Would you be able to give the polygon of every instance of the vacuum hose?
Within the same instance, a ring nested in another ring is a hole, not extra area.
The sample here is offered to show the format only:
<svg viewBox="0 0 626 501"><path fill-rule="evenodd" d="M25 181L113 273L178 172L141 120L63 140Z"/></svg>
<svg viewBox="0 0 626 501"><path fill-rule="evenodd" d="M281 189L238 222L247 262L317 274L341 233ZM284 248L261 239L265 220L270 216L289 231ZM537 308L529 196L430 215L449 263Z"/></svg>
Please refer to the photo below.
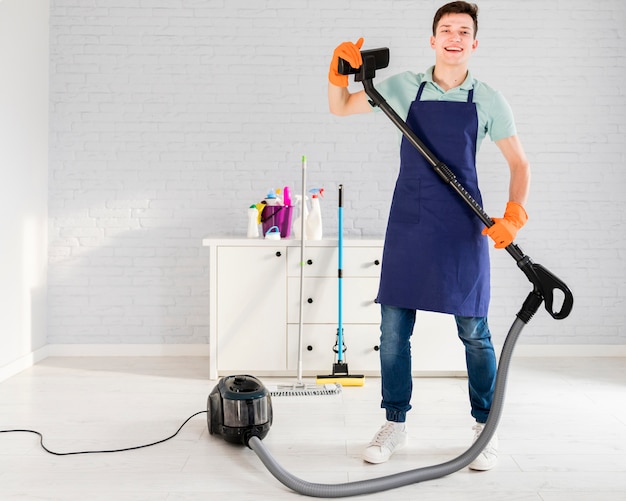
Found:
<svg viewBox="0 0 626 501"><path fill-rule="evenodd" d="M494 435L502 413L509 367L515 344L525 324L518 316L510 328L500 355L493 400L489 416L482 433L469 449L454 459L443 463L377 478L339 484L324 484L307 482L286 471L273 457L259 438L255 437L250 438L248 445L257 455L270 472L282 483L289 488L301 494L313 497L328 498L346 497L379 492L446 476L467 466L480 454Z"/></svg>

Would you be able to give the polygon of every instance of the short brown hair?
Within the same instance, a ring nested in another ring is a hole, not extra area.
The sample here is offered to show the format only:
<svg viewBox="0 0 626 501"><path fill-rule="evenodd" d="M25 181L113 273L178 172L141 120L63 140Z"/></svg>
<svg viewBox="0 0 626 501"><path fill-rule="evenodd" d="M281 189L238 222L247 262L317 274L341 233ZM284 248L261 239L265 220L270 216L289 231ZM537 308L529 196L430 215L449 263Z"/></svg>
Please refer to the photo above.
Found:
<svg viewBox="0 0 626 501"><path fill-rule="evenodd" d="M437 10L433 20L433 36L436 36L436 29L439 22L444 15L451 14L468 14L472 18L474 25L474 38L476 37L478 26L478 6L475 4L462 1L455 1L444 5Z"/></svg>

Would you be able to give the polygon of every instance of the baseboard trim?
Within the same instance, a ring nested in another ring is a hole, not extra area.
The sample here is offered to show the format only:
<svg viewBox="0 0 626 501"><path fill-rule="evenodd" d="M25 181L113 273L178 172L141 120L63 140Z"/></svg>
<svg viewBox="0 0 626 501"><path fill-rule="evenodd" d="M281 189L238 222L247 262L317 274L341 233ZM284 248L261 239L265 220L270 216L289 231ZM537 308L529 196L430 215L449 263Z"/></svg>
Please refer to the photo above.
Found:
<svg viewBox="0 0 626 501"><path fill-rule="evenodd" d="M70 357L79 356L100 356L105 357L109 356L128 357L209 356L209 345L204 344L56 344L49 344L36 352L41 352L38 359L34 363L48 356L66 356ZM626 357L626 345L523 345L517 344L514 350L514 356L543 358L550 357ZM500 354L501 346L496 346L496 352Z"/></svg>
<svg viewBox="0 0 626 501"><path fill-rule="evenodd" d="M209 356L209 346L205 344L178 344L174 345L134 344L49 344L26 355L0 368L0 382L20 373L24 370L49 357L174 357Z"/></svg>
<svg viewBox="0 0 626 501"><path fill-rule="evenodd" d="M91 344L50 344L47 349L50 357L163 357L204 356L209 356L209 346L206 344Z"/></svg>
<svg viewBox="0 0 626 501"><path fill-rule="evenodd" d="M29 368L35 364L49 356L48 345L29 353L6 365L0 367L0 382L5 380Z"/></svg>
<svg viewBox="0 0 626 501"><path fill-rule="evenodd" d="M34 351L0 368L0 382L13 376L49 357L174 357L209 356L209 346L205 344L169 344L165 345L143 344L50 344ZM626 345L519 345L515 347L514 357L537 358L577 358L582 357L613 358L626 357ZM496 353L500 353L502 346L496 346Z"/></svg>
<svg viewBox="0 0 626 501"><path fill-rule="evenodd" d="M209 356L209 344L49 344L23 358L27 360L30 356L37 359L34 363L48 356L181 356ZM626 345L544 345L522 344L517 343L514 350L514 355L524 357L626 357ZM497 353L501 352L501 346L496 346Z"/></svg>

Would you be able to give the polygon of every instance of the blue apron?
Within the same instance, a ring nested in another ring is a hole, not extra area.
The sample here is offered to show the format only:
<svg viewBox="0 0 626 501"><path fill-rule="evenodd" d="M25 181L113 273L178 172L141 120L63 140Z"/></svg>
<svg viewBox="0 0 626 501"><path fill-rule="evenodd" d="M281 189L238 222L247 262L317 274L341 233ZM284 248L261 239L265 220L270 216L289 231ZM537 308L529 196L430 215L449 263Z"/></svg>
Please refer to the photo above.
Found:
<svg viewBox="0 0 626 501"><path fill-rule="evenodd" d="M453 189L443 181L412 144L402 137L400 169L393 196L384 245L380 284L377 303L405 308L446 313L462 316L487 316L490 294L490 271L488 241L481 233L483 224ZM482 205L475 164L478 117L471 89L466 102L434 101L420 101L425 82L423 82L410 108L406 121L408 125L432 152L453 171L461 183L478 203Z"/></svg>

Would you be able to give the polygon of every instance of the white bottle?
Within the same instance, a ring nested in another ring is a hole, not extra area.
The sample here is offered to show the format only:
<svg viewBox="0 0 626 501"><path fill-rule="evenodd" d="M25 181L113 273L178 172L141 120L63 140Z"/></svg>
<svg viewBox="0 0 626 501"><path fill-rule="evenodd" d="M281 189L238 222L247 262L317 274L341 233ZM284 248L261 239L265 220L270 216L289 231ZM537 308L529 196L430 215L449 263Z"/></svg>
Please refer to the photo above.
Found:
<svg viewBox="0 0 626 501"><path fill-rule="evenodd" d="M292 229L295 239L300 240L301 238L301 234L302 218L305 222L305 230L304 239L306 240L308 237L306 226L306 222L309 214L308 209L306 203L306 199L304 202L301 195L295 195L296 202L296 206L300 205L299 206L299 211L298 216L292 223Z"/></svg>
<svg viewBox="0 0 626 501"><path fill-rule="evenodd" d="M318 194L313 194L311 202L311 211L306 220L306 234L308 239L313 240L322 240L322 222L320 202Z"/></svg>
<svg viewBox="0 0 626 501"><path fill-rule="evenodd" d="M247 238L259 238L258 217L258 211L257 206L253 205L248 208L248 219Z"/></svg>

